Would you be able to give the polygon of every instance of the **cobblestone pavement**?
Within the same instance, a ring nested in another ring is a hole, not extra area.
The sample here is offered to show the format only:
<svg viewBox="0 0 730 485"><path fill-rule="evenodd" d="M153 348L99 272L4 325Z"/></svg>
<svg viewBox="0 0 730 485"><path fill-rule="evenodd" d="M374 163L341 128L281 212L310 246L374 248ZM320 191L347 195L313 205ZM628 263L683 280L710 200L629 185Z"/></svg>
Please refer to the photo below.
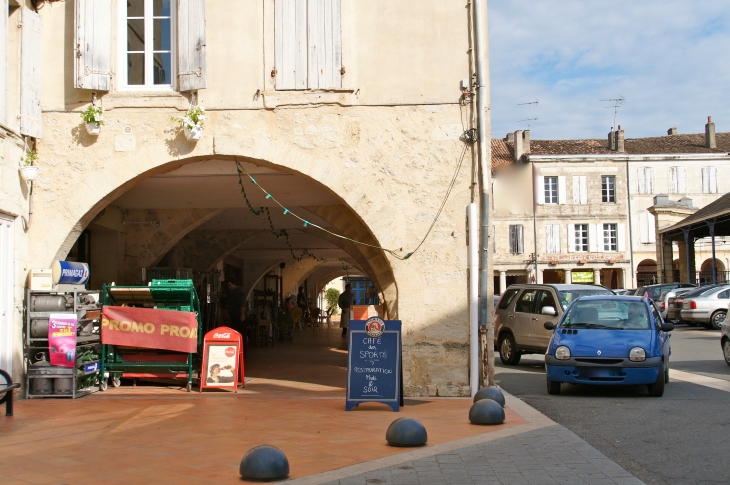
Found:
<svg viewBox="0 0 730 485"><path fill-rule="evenodd" d="M482 484L521 485L615 485L630 485L643 483L563 426L555 425L474 445L329 482L326 485L423 485L449 484L459 485Z"/></svg>

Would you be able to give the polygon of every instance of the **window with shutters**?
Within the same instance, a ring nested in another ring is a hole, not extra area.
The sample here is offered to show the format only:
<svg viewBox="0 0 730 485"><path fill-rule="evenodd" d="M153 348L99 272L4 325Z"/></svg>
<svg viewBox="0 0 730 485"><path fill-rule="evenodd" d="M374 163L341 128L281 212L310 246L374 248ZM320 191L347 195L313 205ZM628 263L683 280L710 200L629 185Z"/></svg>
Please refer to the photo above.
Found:
<svg viewBox="0 0 730 485"><path fill-rule="evenodd" d="M587 176L573 176L573 203L577 205L583 205L588 203L587 180Z"/></svg>
<svg viewBox="0 0 730 485"><path fill-rule="evenodd" d="M618 252L618 235L617 224L602 224L603 234L603 251L610 252Z"/></svg>
<svg viewBox="0 0 730 485"><path fill-rule="evenodd" d="M638 167L637 171L638 179L638 194L654 194L654 182L653 171L652 167Z"/></svg>
<svg viewBox="0 0 730 485"><path fill-rule="evenodd" d="M718 193L717 182L717 167L711 166L702 167L702 193L714 194Z"/></svg>
<svg viewBox="0 0 730 485"><path fill-rule="evenodd" d="M558 177L544 177L544 204L558 204Z"/></svg>
<svg viewBox="0 0 730 485"><path fill-rule="evenodd" d="M341 11L340 0L275 0L275 23L274 27L275 41L275 84L277 90L337 89L342 87Z"/></svg>
<svg viewBox="0 0 730 485"><path fill-rule="evenodd" d="M174 21L175 11L172 0L126 0L118 2L121 10L119 16L123 23L120 30L123 34L124 43L123 60L120 64L122 72L120 76L120 87L132 89L173 89L175 82L175 59L173 54L174 36Z"/></svg>
<svg viewBox="0 0 730 485"><path fill-rule="evenodd" d="M615 176L601 176L602 188L602 203L616 203L615 182Z"/></svg>
<svg viewBox="0 0 730 485"><path fill-rule="evenodd" d="M524 254L523 225L509 225L509 236L510 254Z"/></svg>
<svg viewBox="0 0 730 485"><path fill-rule="evenodd" d="M560 241L560 225L556 224L549 224L545 226L546 228L546 253L551 254L556 254L561 252Z"/></svg>
<svg viewBox="0 0 730 485"><path fill-rule="evenodd" d="M645 211L640 213L639 217L640 231L640 242L647 244L651 243L655 243L656 237L655 219L654 215L647 211Z"/></svg>
<svg viewBox="0 0 730 485"><path fill-rule="evenodd" d="M676 166L669 168L669 193L674 194L681 194L686 193L685 172L684 167Z"/></svg>
<svg viewBox="0 0 730 485"><path fill-rule="evenodd" d="M574 233L572 236L574 240L574 252L589 252L589 224L574 224Z"/></svg>

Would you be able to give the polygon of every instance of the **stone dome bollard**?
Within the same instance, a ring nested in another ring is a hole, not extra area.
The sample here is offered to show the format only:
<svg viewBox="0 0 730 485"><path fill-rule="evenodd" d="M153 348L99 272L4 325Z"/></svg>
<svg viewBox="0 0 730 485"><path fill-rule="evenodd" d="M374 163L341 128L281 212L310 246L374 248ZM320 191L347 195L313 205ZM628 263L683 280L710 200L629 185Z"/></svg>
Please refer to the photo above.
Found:
<svg viewBox="0 0 730 485"><path fill-rule="evenodd" d="M288 460L283 452L277 448L269 445L262 445L253 448L246 453L241 461L239 469L240 474L243 478L261 480L271 480L284 478L289 475L289 464Z"/></svg>
<svg viewBox="0 0 730 485"><path fill-rule="evenodd" d="M504 423L505 417L505 412L501 405L497 402L491 399L483 399L473 404L469 412L469 419L472 424L485 425L491 425Z"/></svg>
<svg viewBox="0 0 730 485"><path fill-rule="evenodd" d="M415 418L403 417L395 420L391 423L386 433L386 439L389 445L401 447L415 447L425 445L427 441L427 432L423 424Z"/></svg>
<svg viewBox="0 0 730 485"><path fill-rule="evenodd" d="M499 403L503 408L505 405L505 399L503 394L501 390L494 386L490 386L480 390L475 394L473 402L475 403L478 401L485 399L491 399Z"/></svg>

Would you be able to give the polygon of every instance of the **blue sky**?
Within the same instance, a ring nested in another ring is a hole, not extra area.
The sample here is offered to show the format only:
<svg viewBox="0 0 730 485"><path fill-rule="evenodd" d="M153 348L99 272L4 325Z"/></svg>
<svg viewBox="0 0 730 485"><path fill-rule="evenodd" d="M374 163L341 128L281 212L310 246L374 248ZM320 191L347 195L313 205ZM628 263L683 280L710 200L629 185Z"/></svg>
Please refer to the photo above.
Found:
<svg viewBox="0 0 730 485"><path fill-rule="evenodd" d="M531 122L532 139L559 139L604 138L614 123L614 111L604 99L624 97L627 101L618 109L617 122L624 129L628 138L666 135L667 128L677 126L679 133L702 133L708 116L712 115L718 131L730 131L730 0L615 0L610 2L595 0L491 0L488 5L492 123L492 136L501 137L517 129L527 129L527 118L540 118ZM518 104L536 100L540 104L527 107Z"/></svg>

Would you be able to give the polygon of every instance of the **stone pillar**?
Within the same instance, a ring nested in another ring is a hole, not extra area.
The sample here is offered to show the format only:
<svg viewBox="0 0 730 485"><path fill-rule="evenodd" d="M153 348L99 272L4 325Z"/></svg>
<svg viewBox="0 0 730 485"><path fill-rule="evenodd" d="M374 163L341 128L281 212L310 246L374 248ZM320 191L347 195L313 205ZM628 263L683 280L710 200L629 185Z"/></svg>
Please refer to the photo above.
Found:
<svg viewBox="0 0 730 485"><path fill-rule="evenodd" d="M680 280L682 282L696 283L694 241L690 239L689 244L689 269L687 263L687 258L686 254L687 244L683 241L678 242L679 255L678 260L679 260Z"/></svg>
<svg viewBox="0 0 730 485"><path fill-rule="evenodd" d="M595 269L593 270L594 276L594 284L599 285L601 284L601 270L599 269Z"/></svg>
<svg viewBox="0 0 730 485"><path fill-rule="evenodd" d="M499 271L499 276L500 294L503 294L505 290L507 285L506 280L507 272L505 271Z"/></svg>
<svg viewBox="0 0 730 485"><path fill-rule="evenodd" d="M572 282L572 270L570 269L566 269L565 272L565 284L571 284Z"/></svg>
<svg viewBox="0 0 730 485"><path fill-rule="evenodd" d="M537 273L536 278L538 284L542 284L544 280L543 279L543 274L544 270L539 270L535 272Z"/></svg>
<svg viewBox="0 0 730 485"><path fill-rule="evenodd" d="M674 282L673 257L673 250L672 241L666 239L659 234L657 241L658 242L657 247L658 252L657 256L658 266L658 281L669 283Z"/></svg>

